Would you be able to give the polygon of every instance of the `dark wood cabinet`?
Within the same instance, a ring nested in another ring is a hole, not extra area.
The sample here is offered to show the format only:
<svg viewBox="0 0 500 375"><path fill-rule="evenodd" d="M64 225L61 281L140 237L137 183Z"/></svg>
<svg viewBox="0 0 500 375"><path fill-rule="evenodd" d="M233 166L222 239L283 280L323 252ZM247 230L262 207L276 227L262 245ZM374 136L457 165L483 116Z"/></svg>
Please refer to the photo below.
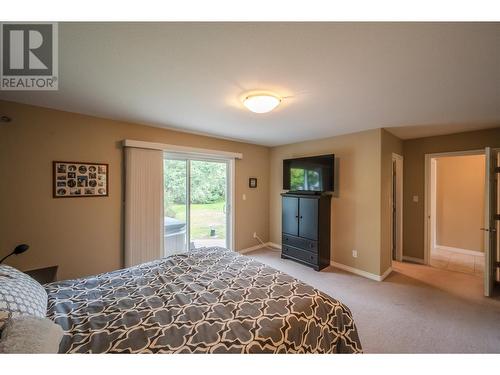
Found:
<svg viewBox="0 0 500 375"><path fill-rule="evenodd" d="M283 216L282 223L282 230L283 232L291 235L298 236L298 206L299 198L295 197L283 196L282 203L282 213L283 211L282 218Z"/></svg>
<svg viewBox="0 0 500 375"><path fill-rule="evenodd" d="M331 195L324 194L320 195L302 195L298 194L284 193L282 196L282 252L281 257L287 259L291 259L312 267L317 270L327 267L330 263L330 246L331 238L330 234L331 202Z"/></svg>
<svg viewBox="0 0 500 375"><path fill-rule="evenodd" d="M317 241L318 239L318 222L319 200L311 198L299 198L299 237L306 238Z"/></svg>

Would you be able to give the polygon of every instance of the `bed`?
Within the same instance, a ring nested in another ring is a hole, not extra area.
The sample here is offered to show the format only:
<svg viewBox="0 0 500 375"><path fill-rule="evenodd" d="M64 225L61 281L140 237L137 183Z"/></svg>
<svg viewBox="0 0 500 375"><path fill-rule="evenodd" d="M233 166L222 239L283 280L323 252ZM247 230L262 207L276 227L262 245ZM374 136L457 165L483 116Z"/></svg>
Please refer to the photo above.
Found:
<svg viewBox="0 0 500 375"><path fill-rule="evenodd" d="M47 316L63 328L64 333L60 348L61 353L358 353L362 351L356 327L349 309L340 302L296 279L248 257L223 248L214 247L196 250L125 269L80 279L51 283L44 286L48 296Z"/></svg>

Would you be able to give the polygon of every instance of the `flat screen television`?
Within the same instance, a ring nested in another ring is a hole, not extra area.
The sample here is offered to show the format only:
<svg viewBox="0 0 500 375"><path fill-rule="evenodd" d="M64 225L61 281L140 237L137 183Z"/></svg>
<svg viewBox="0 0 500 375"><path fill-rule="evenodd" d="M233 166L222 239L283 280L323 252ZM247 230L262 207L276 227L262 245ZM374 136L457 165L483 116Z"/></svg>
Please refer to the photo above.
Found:
<svg viewBox="0 0 500 375"><path fill-rule="evenodd" d="M283 189L292 192L315 193L334 191L334 168L335 154L324 155L309 157L290 159L283 160Z"/></svg>

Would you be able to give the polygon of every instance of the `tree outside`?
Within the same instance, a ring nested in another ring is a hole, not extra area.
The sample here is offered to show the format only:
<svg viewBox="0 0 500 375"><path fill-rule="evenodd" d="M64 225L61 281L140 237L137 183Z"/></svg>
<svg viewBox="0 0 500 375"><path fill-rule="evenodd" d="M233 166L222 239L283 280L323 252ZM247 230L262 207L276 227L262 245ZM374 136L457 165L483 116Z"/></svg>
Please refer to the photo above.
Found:
<svg viewBox="0 0 500 375"><path fill-rule="evenodd" d="M192 160L190 173L191 185L191 239L215 238L225 238L226 232L225 225L226 219L225 215L226 203L226 164L222 163ZM175 160L169 159L164 161L164 188L165 192L164 211L166 216L186 222L186 170L187 162L183 160Z"/></svg>

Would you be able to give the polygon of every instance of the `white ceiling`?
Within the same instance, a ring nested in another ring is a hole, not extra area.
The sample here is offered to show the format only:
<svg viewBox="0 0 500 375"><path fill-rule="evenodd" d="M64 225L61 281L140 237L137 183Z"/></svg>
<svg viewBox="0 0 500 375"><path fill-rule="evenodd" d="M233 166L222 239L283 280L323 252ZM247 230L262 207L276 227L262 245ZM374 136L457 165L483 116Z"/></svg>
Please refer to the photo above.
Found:
<svg viewBox="0 0 500 375"><path fill-rule="evenodd" d="M277 145L387 126L402 139L500 126L500 23L152 23L65 23L59 25L59 92L0 92L0 99L9 100L63 110L240 140L265 145ZM268 114L253 114L243 107L239 99L246 90L265 89L287 97L278 109Z"/></svg>

